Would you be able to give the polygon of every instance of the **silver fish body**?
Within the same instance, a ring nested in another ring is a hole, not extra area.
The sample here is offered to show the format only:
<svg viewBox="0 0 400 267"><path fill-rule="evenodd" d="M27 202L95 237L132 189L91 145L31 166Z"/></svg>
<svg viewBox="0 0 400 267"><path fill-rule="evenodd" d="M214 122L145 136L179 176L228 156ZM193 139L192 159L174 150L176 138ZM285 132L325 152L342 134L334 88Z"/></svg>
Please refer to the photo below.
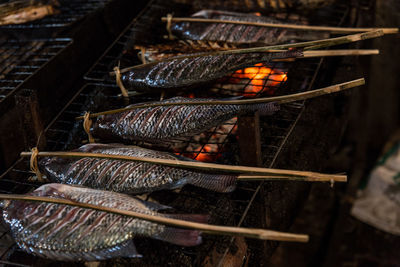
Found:
<svg viewBox="0 0 400 267"><path fill-rule="evenodd" d="M189 40L177 40L171 42L153 45L141 46L137 46L134 48L141 50L138 54L139 58L144 64L150 62L160 61L165 60L169 58L190 54L209 52L226 50L233 49L237 49L238 47L234 45L230 45L226 43L218 42L208 42L196 40L197 41Z"/></svg>
<svg viewBox="0 0 400 267"><path fill-rule="evenodd" d="M279 105L272 103L265 103L261 104L237 105L183 105L163 106L133 109L128 111L114 114L104 115L97 117L91 129L92 136L108 139L118 139L128 141L146 141L156 143L187 137L200 133L219 125L243 112L256 111L260 111L261 115L268 115L272 114L279 109ZM162 103L171 103L195 101L210 101L213 99L195 99L179 97L175 97L167 100L159 101Z"/></svg>
<svg viewBox="0 0 400 267"><path fill-rule="evenodd" d="M217 54L203 53L191 55L188 57L174 57L161 61L148 63L121 70L121 82L127 90L142 91L184 90L208 84L233 73L237 70L245 68L260 63L267 63L274 59L296 58L302 55L301 51L294 50L285 52L243 53L233 53Z"/></svg>
<svg viewBox="0 0 400 267"><path fill-rule="evenodd" d="M223 23L193 22L177 22L172 25L171 30L174 35L181 39L196 40L216 42L225 42L229 44L240 45L247 44L258 45L262 46L286 43L296 41L302 41L328 38L328 33L315 32L311 33L304 31L297 31L283 28L263 27L250 25ZM288 22L282 21L272 18L243 13L225 11L211 10L202 10L192 15L193 18L210 19L244 22L268 23L283 24Z"/></svg>
<svg viewBox="0 0 400 267"><path fill-rule="evenodd" d="M107 259L117 257L140 257L135 248L132 239L137 236L143 236L168 241L176 244L190 246L197 245L202 241L198 231L190 230L176 229L143 220L125 216L67 205L13 200L8 202L3 210L3 219L9 226L16 242L24 251L49 259L67 261L90 261ZM59 184L46 184L32 192L31 195L65 199L80 202L138 212L151 215L160 215L156 211L162 206L136 199L127 195L111 192ZM205 221L208 216L200 215L161 215L198 221Z"/></svg>
<svg viewBox="0 0 400 267"><path fill-rule="evenodd" d="M229 10L245 12L274 12L279 11L281 12L291 10L312 11L318 8L332 4L333 0L173 0L178 3L189 4L193 6L195 10L205 9L203 8L214 9Z"/></svg>
<svg viewBox="0 0 400 267"><path fill-rule="evenodd" d="M109 190L116 192L135 194L149 193L158 190L180 188L186 184L190 184L219 192L230 192L234 190L237 176L217 174L212 174L201 172L149 163L118 160L87 158L71 158L47 157L39 160L39 167L42 173L51 181L66 184L76 184L98 189ZM74 151L97 153L112 155L122 155L138 157L145 157L158 159L181 160L194 161L171 153L161 152L134 146L95 144L87 144Z"/></svg>

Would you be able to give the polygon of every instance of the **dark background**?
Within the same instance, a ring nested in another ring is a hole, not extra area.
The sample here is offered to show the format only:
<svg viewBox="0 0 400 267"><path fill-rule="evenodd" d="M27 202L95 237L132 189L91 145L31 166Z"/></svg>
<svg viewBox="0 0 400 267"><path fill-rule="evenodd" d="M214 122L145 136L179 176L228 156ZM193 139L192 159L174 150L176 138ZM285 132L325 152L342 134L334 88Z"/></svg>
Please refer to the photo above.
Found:
<svg viewBox="0 0 400 267"><path fill-rule="evenodd" d="M355 73L359 74L366 78L367 84L353 93L349 113L349 120L341 144L334 153L325 163L325 169L335 172L348 172L350 181L345 185L337 185L332 189L323 184L314 184L307 201L291 228L292 232L307 232L310 236L310 242L305 245L284 243L280 245L270 262L272 266L400 266L400 238L378 230L359 221L350 215L350 210L359 186L368 175L381 153L384 146L400 127L400 86L399 77L400 65L399 60L400 52L398 48L400 35L388 35L363 44L380 50L380 56L359 57L354 65L354 58L344 59L342 66L337 72L334 79L343 79L347 77L354 77ZM374 21L375 27L398 27L400 23L400 1L392 0L377 0L374 14L367 14L360 18L360 26L367 25Z"/></svg>

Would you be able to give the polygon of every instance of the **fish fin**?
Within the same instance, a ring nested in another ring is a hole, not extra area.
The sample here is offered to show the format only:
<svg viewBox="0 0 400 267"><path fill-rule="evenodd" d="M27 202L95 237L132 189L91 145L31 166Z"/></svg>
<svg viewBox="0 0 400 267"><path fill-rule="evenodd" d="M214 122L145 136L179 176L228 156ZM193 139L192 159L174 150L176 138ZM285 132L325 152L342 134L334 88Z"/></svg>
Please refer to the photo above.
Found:
<svg viewBox="0 0 400 267"><path fill-rule="evenodd" d="M151 210L155 211L164 210L172 209L172 207L153 202L149 202L136 197L133 197L136 199L141 202L147 207Z"/></svg>
<svg viewBox="0 0 400 267"><path fill-rule="evenodd" d="M143 256L138 253L134 244L132 240L127 241L112 248L105 248L100 250L94 251L73 251L51 250L44 249L40 247L30 246L23 242L19 242L18 245L24 250L29 253L33 253L35 255L47 258L48 259L62 261L94 261L110 259L118 257L131 258L140 258Z"/></svg>
<svg viewBox="0 0 400 267"><path fill-rule="evenodd" d="M271 115L280 110L280 105L277 103L273 102L269 102L267 103L252 104L244 105L242 106L242 110L245 111L258 111L261 117L262 116L266 116Z"/></svg>
<svg viewBox="0 0 400 267"><path fill-rule="evenodd" d="M208 174L204 174L202 175L188 180L190 184L210 190L218 192L226 193L231 192L235 189L236 185L236 181L237 177L232 175L220 175Z"/></svg>
<svg viewBox="0 0 400 267"><path fill-rule="evenodd" d="M140 258L144 256L140 254L139 254L133 241L134 240L129 240L127 246L122 249L121 248L120 255L121 253L120 257L135 258Z"/></svg>
<svg viewBox="0 0 400 267"><path fill-rule="evenodd" d="M177 245L184 246L194 246L198 245L202 242L201 233L200 231L196 230L181 229L170 227L166 227L163 232L154 237L155 238Z"/></svg>
<svg viewBox="0 0 400 267"><path fill-rule="evenodd" d="M240 95L238 96L226 97L219 100L229 101L232 100L239 100L244 98L244 96Z"/></svg>
<svg viewBox="0 0 400 267"><path fill-rule="evenodd" d="M99 260L107 258L114 258L118 257L127 258L139 258L143 257L142 255L138 253L135 245L134 244L133 240L130 240L112 249L107 248L107 249L102 250L94 252L91 252L93 258L95 258Z"/></svg>
<svg viewBox="0 0 400 267"><path fill-rule="evenodd" d="M208 223L209 218L210 216L206 214L162 214L165 216L170 218L182 220L195 222L200 223Z"/></svg>

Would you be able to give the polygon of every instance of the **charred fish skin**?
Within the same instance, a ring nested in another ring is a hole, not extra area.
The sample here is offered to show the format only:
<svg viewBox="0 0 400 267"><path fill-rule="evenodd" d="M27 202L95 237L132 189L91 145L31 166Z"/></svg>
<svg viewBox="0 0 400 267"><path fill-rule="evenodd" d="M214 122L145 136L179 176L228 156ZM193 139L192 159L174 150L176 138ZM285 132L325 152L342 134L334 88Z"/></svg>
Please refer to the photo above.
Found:
<svg viewBox="0 0 400 267"><path fill-rule="evenodd" d="M179 22L172 24L171 31L177 38L193 40L226 42L230 44L241 45L245 44L260 45L272 45L282 43L286 43L294 41L301 41L327 38L329 35L325 33L308 33L304 31L295 31L282 28L264 27L246 25L223 23L193 22ZM284 24L288 22L272 18L243 13L223 11L213 10L203 10L192 15L193 18L210 19L244 22L273 23Z"/></svg>
<svg viewBox="0 0 400 267"><path fill-rule="evenodd" d="M232 192L235 188L236 180L236 176L228 175L203 173L180 168L176 168L160 165L148 163L107 159L85 158L74 159L68 158L48 157L39 160L39 169L50 181L66 184L72 184L81 185L97 189L110 190L116 192L132 194L141 194L161 190L170 190L182 187L186 184L190 184L218 192ZM116 144L111 145L99 144L87 144L74 151L96 153L111 155L122 155L138 157L143 157L174 160L186 160L191 161L191 159L177 156L171 153L161 152L134 146L127 146Z"/></svg>
<svg viewBox="0 0 400 267"><path fill-rule="evenodd" d="M3 219L8 225L15 240L20 247L27 252L49 259L67 261L85 261L102 260L117 257L136 257L140 256L135 249L131 239L137 236L145 236L170 242L181 245L197 245L202 241L198 231L176 229L139 219L88 209L67 205L38 202L19 201L14 200L9 202L3 210ZM32 195L66 199L74 201L138 212L151 215L161 215L155 211L158 205L136 199L127 195L111 192L58 184L46 184L32 192ZM200 221L206 220L208 216L198 215L188 216L170 215L165 216L189 219Z"/></svg>
<svg viewBox="0 0 400 267"><path fill-rule="evenodd" d="M220 23L179 22L178 22L172 24L171 30L174 35L181 39L209 41L222 41L230 43L243 44L248 43L269 45L276 44L280 42L284 42L289 39L284 39L287 30L280 30L282 29L251 26L247 25L240 25ZM278 21L274 19L261 17L255 15L232 12L212 10L203 10L192 15L193 18L212 19L235 21L260 22L265 23L277 23Z"/></svg>
<svg viewBox="0 0 400 267"><path fill-rule="evenodd" d="M193 5L194 9L198 10L206 8L213 9L218 9L235 11L250 12L263 12L297 10L308 11L312 11L318 8L332 4L335 0L174 0L175 2L180 3Z"/></svg>
<svg viewBox="0 0 400 267"><path fill-rule="evenodd" d="M91 132L95 137L106 138L122 139L129 142L134 141L145 141L157 143L174 140L177 138L191 136L198 134L217 126L241 113L258 110L263 115L269 115L279 110L279 106L275 103L263 103L265 104L247 105L183 105L163 106L133 109L125 112L99 116L93 124ZM195 99L179 97L175 97L158 103L171 103L197 101L212 101L212 99Z"/></svg>
<svg viewBox="0 0 400 267"><path fill-rule="evenodd" d="M188 89L202 85L207 84L231 74L237 70L252 66L258 63L267 63L274 59L291 58L295 58L301 56L303 52L294 50L294 51L271 53L230 53L214 55L215 54L202 54L189 57L174 57L163 61L150 63L137 66L121 71L121 81L127 90L142 91L153 91L169 89Z"/></svg>
<svg viewBox="0 0 400 267"><path fill-rule="evenodd" d="M60 4L56 1L9 1L9 3L0 4L0 26L4 25L15 24L20 24L38 20L50 15L57 14L58 10L54 8Z"/></svg>
<svg viewBox="0 0 400 267"><path fill-rule="evenodd" d="M184 40L178 40L167 43L153 45L141 46L137 46L134 48L142 50L138 54L139 59L145 64L149 62L160 61L168 59L168 58L191 54L217 51L233 49L237 49L237 46L225 43L219 42Z"/></svg>

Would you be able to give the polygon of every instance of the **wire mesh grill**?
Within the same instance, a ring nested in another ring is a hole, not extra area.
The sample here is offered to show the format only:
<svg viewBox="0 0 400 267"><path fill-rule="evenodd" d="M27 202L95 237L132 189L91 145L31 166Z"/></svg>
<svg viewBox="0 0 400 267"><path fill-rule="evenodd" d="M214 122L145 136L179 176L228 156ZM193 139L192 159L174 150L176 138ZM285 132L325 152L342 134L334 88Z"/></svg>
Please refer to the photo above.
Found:
<svg viewBox="0 0 400 267"><path fill-rule="evenodd" d="M30 41L8 40L3 40L0 44L0 101L13 93L15 89L40 69L43 65L49 61L63 49L69 45L71 41L70 39L43 39L41 40Z"/></svg>
<svg viewBox="0 0 400 267"><path fill-rule="evenodd" d="M122 67L140 63L137 57L128 53L124 53L136 38L153 42L162 41L162 26L158 18L169 12L178 10L177 5L163 4L153 1L104 54L85 78L95 82L82 88L47 128L45 136L47 145L46 150L63 150L72 149L83 144L87 138L80 122L76 122L74 118L89 110L93 112L116 108L127 105L119 95L119 90L112 80L108 78L108 73L119 62ZM289 64L276 63L268 66L256 66L245 75L245 70L237 72L219 81L205 90L199 89L182 95L198 97L206 95L215 97L230 95L243 95L248 98L263 95L278 95L310 90L323 60L310 59ZM260 183L240 182L237 189L232 194L220 194L193 187L189 185L178 191L152 193L147 197L173 207L176 212L191 213L206 213L210 215L210 223L225 225L255 227L262 226L257 216L246 216L254 213L255 207L264 205L255 197L261 188ZM217 255L217 261L221 260L228 251L235 250L231 237L211 236L205 235L203 245L192 248L183 248L149 239L136 239L135 243L139 252L145 255L143 259L119 259L102 262L102 266L137 264L144 266L198 266L210 261L210 255ZM176 142L166 143L164 147L158 148L199 159L231 164L239 164L235 118L225 124L199 136L188 139L176 146ZM261 118L260 124L261 128L263 160L263 165L272 167L281 149L300 116L303 109L303 102L284 105L276 115ZM28 182L27 178L32 174L27 170L28 162L20 159L0 180L0 185L4 192L24 193L35 188L38 184ZM2 259L18 263L36 263L44 260L18 252L18 248L11 241L4 246ZM347 9L332 10L330 25L339 25L346 14ZM134 103L155 100L155 96L147 95L130 96L130 103ZM258 252L260 243L248 242L248 249ZM158 36L144 39L142 33L149 34L148 25L152 26L151 36ZM259 78L258 74L267 74ZM2 236L8 238L8 233ZM264 68L269 67L268 73ZM212 262L213 266L219 262Z"/></svg>
<svg viewBox="0 0 400 267"><path fill-rule="evenodd" d="M9 29L27 29L48 28L65 27L71 25L72 23L81 19L88 14L94 11L99 8L103 7L109 0L56 0L60 4L55 6L55 9L59 11L55 13L57 14L47 16L41 19L21 24L12 24L4 25L0 26L0 28Z"/></svg>

